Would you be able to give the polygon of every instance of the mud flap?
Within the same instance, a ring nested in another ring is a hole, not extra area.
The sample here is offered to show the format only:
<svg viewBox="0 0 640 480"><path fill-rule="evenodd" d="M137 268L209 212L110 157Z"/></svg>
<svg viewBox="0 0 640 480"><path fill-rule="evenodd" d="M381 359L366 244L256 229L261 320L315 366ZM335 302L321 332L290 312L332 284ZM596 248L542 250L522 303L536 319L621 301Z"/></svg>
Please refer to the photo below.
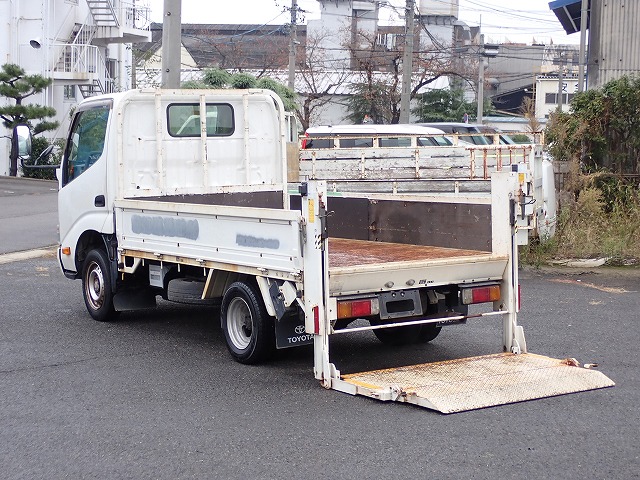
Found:
<svg viewBox="0 0 640 480"><path fill-rule="evenodd" d="M276 347L280 349L313 344L313 335L305 333L304 321L297 316L299 315L283 315L280 319L276 321Z"/></svg>
<svg viewBox="0 0 640 480"><path fill-rule="evenodd" d="M345 382L345 391L383 400L405 402L439 411L447 414L524 401L615 386L614 382L598 371L571 365L571 362L528 353L518 354L503 353L382 370L343 375L338 383Z"/></svg>

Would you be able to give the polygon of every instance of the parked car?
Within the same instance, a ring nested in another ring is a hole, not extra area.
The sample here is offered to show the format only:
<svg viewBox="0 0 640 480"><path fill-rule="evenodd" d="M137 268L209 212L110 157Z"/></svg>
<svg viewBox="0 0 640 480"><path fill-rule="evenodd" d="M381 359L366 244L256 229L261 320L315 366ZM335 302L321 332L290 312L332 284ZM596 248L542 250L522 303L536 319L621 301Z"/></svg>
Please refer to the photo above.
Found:
<svg viewBox="0 0 640 480"><path fill-rule="evenodd" d="M444 130L412 124L387 124L383 125L373 124L364 124L362 125L350 125L318 126L307 129L301 145L301 149L320 148L349 148L374 147L411 147L415 137L415 146L452 146L453 142L446 136Z"/></svg>
<svg viewBox="0 0 640 480"><path fill-rule="evenodd" d="M450 134L459 135L459 141L471 144L480 145L494 144L513 145L518 144L511 137L495 127L481 124L473 124L449 122L432 122L430 123L420 123L420 125L438 128ZM478 133L483 135L474 135ZM496 134L498 136L496 143Z"/></svg>
<svg viewBox="0 0 640 480"><path fill-rule="evenodd" d="M484 135L480 129L481 126L466 123L446 122L430 122L428 123L420 123L415 125L425 126L431 128L436 128L441 130L448 134L455 135L459 141L469 144L478 145L488 145L493 143Z"/></svg>
<svg viewBox="0 0 640 480"><path fill-rule="evenodd" d="M486 138L488 139L490 143L494 144L513 145L517 145L518 143L514 141L511 137L503 132L499 129L495 127L484 125L474 125L480 132L484 133ZM497 136L497 143L496 140L496 134Z"/></svg>

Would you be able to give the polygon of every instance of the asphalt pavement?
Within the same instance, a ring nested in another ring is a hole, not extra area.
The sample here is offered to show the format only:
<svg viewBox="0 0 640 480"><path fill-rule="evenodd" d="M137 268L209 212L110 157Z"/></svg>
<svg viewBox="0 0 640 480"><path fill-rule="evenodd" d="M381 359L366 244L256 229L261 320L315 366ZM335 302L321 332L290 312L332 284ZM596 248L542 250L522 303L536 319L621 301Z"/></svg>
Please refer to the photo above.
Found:
<svg viewBox="0 0 640 480"><path fill-rule="evenodd" d="M3 479L114 478L159 479L203 478L248 479L281 478L327 478L628 479L639 478L640 384L638 372L639 275L539 272L523 272L521 324L525 327L530 351L559 358L575 357L582 363L594 363L618 385L612 388L447 415L408 405L386 403L323 389L312 377L312 350L306 347L288 352L269 364L248 367L234 362L226 351L215 309L161 303L158 309L121 314L117 323L101 323L91 320L84 308L79 282L63 278L53 256L0 265L0 392L0 473ZM345 372L499 352L500 324L491 320L447 328L432 344L394 349L380 344L371 332L341 336L332 341L332 360Z"/></svg>
<svg viewBox="0 0 640 480"><path fill-rule="evenodd" d="M161 301L157 309L122 313L115 323L102 323L91 320L83 304L80 282L67 280L60 272L53 251L39 258L15 257L0 264L0 479L124 478L149 479L217 478L232 479L336 479L425 478L448 479L640 479L640 402L639 355L640 269L554 269L522 271L522 310L518 321L525 327L529 351L558 358L575 357L580 363L592 363L617 383L616 387L448 415L409 405L386 403L324 389L312 376L313 350L308 347L282 352L276 360L265 365L247 366L234 362L226 351L216 309L172 304ZM432 344L394 348L380 344L371 332L336 336L331 341L332 360L343 373L494 353L501 349L501 321L484 319L446 328ZM55 183L0 178L1 253L56 244Z"/></svg>
<svg viewBox="0 0 640 480"><path fill-rule="evenodd" d="M0 254L56 245L58 241L57 195L58 185L55 181L38 180L32 179L0 176Z"/></svg>

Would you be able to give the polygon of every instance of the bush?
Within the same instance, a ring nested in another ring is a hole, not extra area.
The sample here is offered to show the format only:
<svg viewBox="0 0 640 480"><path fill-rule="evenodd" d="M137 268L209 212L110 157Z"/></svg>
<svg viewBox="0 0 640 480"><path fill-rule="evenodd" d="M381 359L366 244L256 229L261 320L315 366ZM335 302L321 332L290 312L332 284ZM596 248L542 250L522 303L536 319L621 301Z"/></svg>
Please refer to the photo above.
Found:
<svg viewBox="0 0 640 480"><path fill-rule="evenodd" d="M201 81L193 80L188 80L190 81L186 81L181 84L181 88L186 89L202 89L213 88Z"/></svg>
<svg viewBox="0 0 640 480"><path fill-rule="evenodd" d="M51 165L52 168L42 169L23 168L22 171L24 177L30 178L52 180L56 180L55 170L52 166L56 166L60 164L61 155L60 154L61 148L58 148L58 152L56 152L56 148L44 163L42 160L38 160L38 165ZM51 144L45 137L32 137L32 150L30 158L26 159L24 162L25 165L34 165L40 154ZM54 143L59 147L62 147L58 141Z"/></svg>
<svg viewBox="0 0 640 480"><path fill-rule="evenodd" d="M640 119L638 115L638 106L640 102L640 76L624 76L606 84L599 89L590 90L575 95L570 104L571 113L561 112L552 114L547 125L545 137L551 154L555 159L563 161L580 161L583 172L593 173L605 169L612 172L627 174L636 174L640 169Z"/></svg>
<svg viewBox="0 0 640 480"><path fill-rule="evenodd" d="M244 89L255 88L257 84L256 78L250 74L244 73L237 73L231 76L230 84L232 88L239 89Z"/></svg>
<svg viewBox="0 0 640 480"><path fill-rule="evenodd" d="M203 82L211 88L225 88L230 82L231 78L231 74L225 70L216 68L206 69L203 76Z"/></svg>
<svg viewBox="0 0 640 480"><path fill-rule="evenodd" d="M256 86L259 88L268 89L275 92L282 100L286 111L294 111L296 107L295 98L296 97L295 92L286 86L268 77L262 77L257 82Z"/></svg>

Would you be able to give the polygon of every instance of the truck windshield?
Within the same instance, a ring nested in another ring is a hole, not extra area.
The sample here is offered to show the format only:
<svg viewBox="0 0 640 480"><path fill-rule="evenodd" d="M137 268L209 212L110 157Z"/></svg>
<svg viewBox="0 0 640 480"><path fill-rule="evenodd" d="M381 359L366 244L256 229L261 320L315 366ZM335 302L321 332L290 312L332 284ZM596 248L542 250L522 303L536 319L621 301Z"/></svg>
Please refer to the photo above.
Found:
<svg viewBox="0 0 640 480"><path fill-rule="evenodd" d="M75 179L83 173L99 159L102 154L104 147L107 125L110 110L108 105L102 105L95 108L82 111L77 114L71 130L65 154L64 181L65 184Z"/></svg>

